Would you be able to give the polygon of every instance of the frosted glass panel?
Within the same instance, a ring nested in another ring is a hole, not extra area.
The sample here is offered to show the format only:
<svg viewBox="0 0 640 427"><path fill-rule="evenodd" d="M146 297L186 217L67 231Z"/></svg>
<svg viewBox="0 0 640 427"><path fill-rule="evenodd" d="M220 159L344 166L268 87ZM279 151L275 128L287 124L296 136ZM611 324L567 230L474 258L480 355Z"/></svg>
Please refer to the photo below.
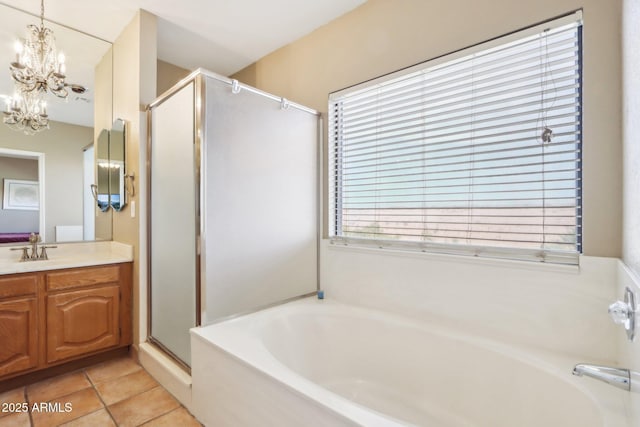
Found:
<svg viewBox="0 0 640 427"><path fill-rule="evenodd" d="M190 366L190 344L189 329L195 325L196 317L196 273L195 179L194 160L194 84L191 83L152 110L151 181L151 336L184 362Z"/></svg>
<svg viewBox="0 0 640 427"><path fill-rule="evenodd" d="M206 279L203 288L203 323L316 291L317 247L317 153L318 117L295 108L281 109L279 102L245 90L232 95L230 85L206 77L206 111L204 205L204 231L203 275Z"/></svg>

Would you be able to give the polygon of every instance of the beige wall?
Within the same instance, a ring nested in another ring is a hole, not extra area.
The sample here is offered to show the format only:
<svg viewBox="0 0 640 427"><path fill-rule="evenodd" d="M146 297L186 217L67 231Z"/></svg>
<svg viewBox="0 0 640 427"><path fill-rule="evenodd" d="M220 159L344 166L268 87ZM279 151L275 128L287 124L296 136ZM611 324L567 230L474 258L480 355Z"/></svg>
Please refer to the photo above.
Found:
<svg viewBox="0 0 640 427"><path fill-rule="evenodd" d="M88 127L80 126L57 122L50 122L50 129L31 136L12 130L0 122L0 147L19 150L44 153L45 171L45 239L50 242L54 241L55 236L54 227L58 225L83 225L83 148L92 142L93 129Z"/></svg>
<svg viewBox="0 0 640 427"><path fill-rule="evenodd" d="M1 204L4 196L4 179L12 179L38 181L38 161L34 159L23 159L12 157L3 157L0 152L0 202ZM39 232L39 210L24 210L6 209L0 204L0 233L33 232Z"/></svg>
<svg viewBox="0 0 640 427"><path fill-rule="evenodd" d="M129 198L128 203L121 212L113 212L113 240L134 246L133 291L134 346L146 340L146 239L144 215L145 195L141 195L140 189L145 187L146 114L140 109L155 99L157 58L156 47L156 17L144 11L139 11L115 41L113 47L114 72L113 77L113 117L125 119L127 128L126 171L134 174L135 197Z"/></svg>
<svg viewBox="0 0 640 427"><path fill-rule="evenodd" d="M169 89L180 80L188 75L191 71L161 60L157 60L157 81L156 96L160 95Z"/></svg>
<svg viewBox="0 0 640 427"><path fill-rule="evenodd" d="M580 8L584 8L584 121L583 158L584 170L583 233L584 253L588 255L621 256L621 115L620 48L621 0L542 0L525 2L509 0L451 0L447 1L403 0L370 0L362 6L322 27L301 39L276 51L234 75L238 80L319 110L326 115L328 94L333 91L427 60Z"/></svg>

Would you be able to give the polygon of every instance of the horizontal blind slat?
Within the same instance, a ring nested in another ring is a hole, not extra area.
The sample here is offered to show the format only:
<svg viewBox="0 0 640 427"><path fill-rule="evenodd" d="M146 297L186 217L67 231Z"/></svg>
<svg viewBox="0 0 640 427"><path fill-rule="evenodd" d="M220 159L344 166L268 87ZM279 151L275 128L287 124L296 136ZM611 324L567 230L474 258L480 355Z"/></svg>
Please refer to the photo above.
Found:
<svg viewBox="0 0 640 427"><path fill-rule="evenodd" d="M473 127L471 130L468 125L460 124L445 125L428 129L423 129L413 126L403 128L380 131L370 134L344 139L350 144L370 144L388 138L393 138L408 135L421 135L426 139L432 136L442 138L464 134L467 135L472 131L475 133L486 132L496 129L503 129L509 127L523 126L529 124L539 124L541 118L533 116L525 119L518 116L519 120L515 120L506 124L486 124L497 120L492 119L473 121ZM579 112L574 110L568 113L547 116L549 121L556 120L573 118L573 120L567 120L559 123L557 127L576 125ZM476 126L480 124L485 124L485 126ZM539 130L536 126L533 130ZM436 133L440 131L446 131L442 133Z"/></svg>
<svg viewBox="0 0 640 427"><path fill-rule="evenodd" d="M446 172L425 172L420 175L428 175L464 172L482 172L489 171L493 172L498 170L511 169L520 169L524 166L528 167L551 166L568 163L562 159L557 161L537 162L521 165L506 165L488 168L460 168L447 170ZM403 173L394 173L396 174L383 175L376 177L350 177L348 181L354 182L366 180L370 180L376 178L385 178L408 177L406 176L415 177L416 173L401 174ZM479 175L479 177L483 177L485 175ZM430 181L433 178L429 177Z"/></svg>
<svg viewBox="0 0 640 427"><path fill-rule="evenodd" d="M395 150L400 146L407 147L407 143L419 143L414 146L420 146L424 145L424 138L420 136L414 138L410 138L388 142L379 142L374 146L363 146L346 150L342 148L337 150L331 149L332 154L339 154L345 158L353 158L359 155L367 155L370 153L363 150L382 151L386 149ZM540 129L536 128L525 128L518 132L518 134L525 134L525 136L514 138L515 132L498 132L483 136L475 136L473 142L479 146L491 144L495 144L509 142L519 142L531 140L534 133ZM468 144L469 137L446 139L435 141L430 138L428 143L429 147L440 147L434 150L448 150L464 144ZM573 137L577 142L579 139L579 130L553 133L555 137ZM482 143L488 139L489 142ZM538 136L536 132L535 136Z"/></svg>

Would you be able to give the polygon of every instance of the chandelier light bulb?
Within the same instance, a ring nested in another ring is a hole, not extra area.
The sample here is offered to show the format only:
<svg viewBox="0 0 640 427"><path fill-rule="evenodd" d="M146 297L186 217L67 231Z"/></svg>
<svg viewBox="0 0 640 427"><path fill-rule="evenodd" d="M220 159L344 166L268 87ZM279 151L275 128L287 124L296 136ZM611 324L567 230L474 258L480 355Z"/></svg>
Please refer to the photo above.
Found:
<svg viewBox="0 0 640 427"><path fill-rule="evenodd" d="M58 72L60 75L64 75L66 71L65 59L66 59L64 54L63 52L59 52L58 57Z"/></svg>
<svg viewBox="0 0 640 427"><path fill-rule="evenodd" d="M19 64L21 63L21 56L23 52L23 45L21 41L20 40L16 40L14 44L14 49L16 53L16 63Z"/></svg>
<svg viewBox="0 0 640 427"><path fill-rule="evenodd" d="M14 49L16 53L16 57L15 62L11 64L12 67L17 68L17 69L21 67L22 61L21 57L23 52L23 45L21 41L17 39L14 43Z"/></svg>

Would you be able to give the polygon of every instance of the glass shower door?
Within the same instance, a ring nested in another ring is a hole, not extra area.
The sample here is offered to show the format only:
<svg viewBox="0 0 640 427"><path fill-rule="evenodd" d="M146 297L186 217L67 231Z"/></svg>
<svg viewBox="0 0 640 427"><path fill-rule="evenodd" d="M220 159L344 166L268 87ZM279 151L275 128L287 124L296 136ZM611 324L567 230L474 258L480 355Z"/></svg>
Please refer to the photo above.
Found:
<svg viewBox="0 0 640 427"><path fill-rule="evenodd" d="M196 326L196 175L194 169L194 100L195 82L190 83L152 108L150 159L150 278L150 339L188 366L191 358L189 328Z"/></svg>

